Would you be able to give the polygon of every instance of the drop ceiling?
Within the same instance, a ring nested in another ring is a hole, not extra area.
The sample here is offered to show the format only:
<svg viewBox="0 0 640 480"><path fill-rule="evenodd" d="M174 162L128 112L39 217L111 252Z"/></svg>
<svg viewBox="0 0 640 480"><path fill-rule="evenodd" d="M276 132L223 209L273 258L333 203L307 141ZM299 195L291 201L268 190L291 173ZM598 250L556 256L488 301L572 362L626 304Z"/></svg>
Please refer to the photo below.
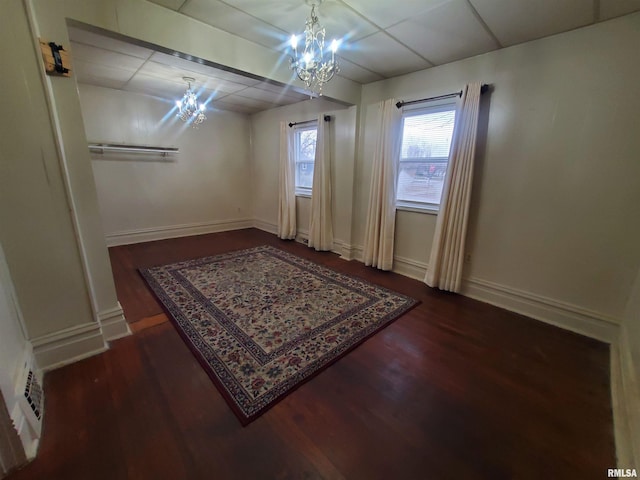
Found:
<svg viewBox="0 0 640 480"><path fill-rule="evenodd" d="M318 9L319 22L326 28L328 39L337 38L342 42L339 52L341 76L362 84L424 69L592 24L640 10L640 0L323 0ZM78 82L171 98L179 98L186 88L182 76L194 77L198 88L212 106L248 114L310 98L298 87L287 87L215 68L76 28L69 28ZM279 52L285 52L291 33L300 33L309 14L311 0L149 0L154 3Z"/></svg>

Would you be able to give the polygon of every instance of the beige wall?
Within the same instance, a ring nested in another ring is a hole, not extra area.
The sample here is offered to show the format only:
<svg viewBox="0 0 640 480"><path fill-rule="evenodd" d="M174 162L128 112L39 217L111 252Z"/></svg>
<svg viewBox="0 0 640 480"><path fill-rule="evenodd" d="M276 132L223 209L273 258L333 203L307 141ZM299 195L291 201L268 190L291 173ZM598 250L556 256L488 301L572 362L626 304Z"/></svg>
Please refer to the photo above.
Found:
<svg viewBox="0 0 640 480"><path fill-rule="evenodd" d="M0 26L0 42L13 47L5 49L5 63L13 67L4 69L0 79L0 111L4 112L0 121L0 239L22 311L29 337L34 338L94 320L90 301L62 174L39 69L40 60L36 54L22 2L3 0L1 5Z"/></svg>
<svg viewBox="0 0 640 480"><path fill-rule="evenodd" d="M635 461L635 465L629 465L629 467L640 468L640 269L637 274L626 308L622 328L620 334L620 343L619 348L621 355L621 362L624 386L623 391L626 404L629 438L629 444L627 449L628 462Z"/></svg>
<svg viewBox="0 0 640 480"><path fill-rule="evenodd" d="M22 372L22 362L26 359L27 342L23 333L20 321L18 307L15 296L14 289L9 273L2 247L0 245L0 390L5 400L7 409L11 413L17 404L16 389L18 377Z"/></svg>
<svg viewBox="0 0 640 480"><path fill-rule="evenodd" d="M164 158L139 154L93 154L93 167L105 235L109 238L119 234L184 225L212 223L252 218L249 158L250 123L246 115L210 109L207 113L207 120L196 129L186 126L172 113L173 105L165 99L87 85L79 85L80 96L86 133L90 141L158 146L177 147L181 153Z"/></svg>
<svg viewBox="0 0 640 480"><path fill-rule="evenodd" d="M472 259L464 275L576 309L583 309L614 321L622 317L626 299L640 261L640 167L640 136L637 131L640 108L640 96L634 94L640 74L637 47L640 43L640 15L637 14L454 63L363 86L359 152L357 167L354 243L362 245L374 134L375 102L392 97L408 100L451 92L474 80L494 85L495 91L483 99L485 139L481 139L476 166L468 242ZM435 216L398 212L396 256L427 262L435 224Z"/></svg>
<svg viewBox="0 0 640 480"><path fill-rule="evenodd" d="M354 176L354 159L356 116L357 107L348 108L322 99L312 100L259 113L252 116L252 120L253 196L254 216L258 221L270 225L277 225L278 215L279 127L281 121L290 122L299 122L317 118L319 113L326 113L332 116L331 127L333 135L332 182L333 224L336 243L350 244L352 219L352 196ZM307 232L309 223L310 198L297 197L297 222L299 231Z"/></svg>

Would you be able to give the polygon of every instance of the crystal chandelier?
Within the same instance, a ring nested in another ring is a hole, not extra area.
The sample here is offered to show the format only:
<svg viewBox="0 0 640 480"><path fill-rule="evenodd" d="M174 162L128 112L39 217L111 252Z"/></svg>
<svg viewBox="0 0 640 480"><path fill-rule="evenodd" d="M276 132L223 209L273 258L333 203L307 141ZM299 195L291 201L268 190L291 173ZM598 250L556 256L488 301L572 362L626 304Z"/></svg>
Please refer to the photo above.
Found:
<svg viewBox="0 0 640 480"><path fill-rule="evenodd" d="M334 39L331 44L330 51L325 50L325 28L320 25L315 11L316 5L313 3L310 16L306 21L304 34L305 40L303 52L298 52L298 37L293 34L290 41L293 52L290 59L290 66L296 73L299 79L304 82L307 88L321 96L323 85L333 78L333 76L340 71L335 56L339 43Z"/></svg>
<svg viewBox="0 0 640 480"><path fill-rule="evenodd" d="M188 83L188 87L181 100L175 102L180 112L176 115L183 121L189 123L195 128L206 119L204 112L205 108L204 104L198 104L196 95L191 88L191 82L195 82L195 79L190 77L182 77Z"/></svg>

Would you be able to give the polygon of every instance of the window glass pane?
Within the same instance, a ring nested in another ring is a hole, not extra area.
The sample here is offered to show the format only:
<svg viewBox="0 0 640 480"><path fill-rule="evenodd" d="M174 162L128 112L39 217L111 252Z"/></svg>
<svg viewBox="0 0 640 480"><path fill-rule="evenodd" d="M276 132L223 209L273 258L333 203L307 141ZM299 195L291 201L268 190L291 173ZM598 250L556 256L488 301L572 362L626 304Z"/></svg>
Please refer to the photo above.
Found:
<svg viewBox="0 0 640 480"><path fill-rule="evenodd" d="M312 162L296 162L296 187L301 188L312 188L313 179L314 163Z"/></svg>
<svg viewBox="0 0 640 480"><path fill-rule="evenodd" d="M440 203L455 120L455 108L452 104L413 111L406 114L403 119L403 132L401 154L399 161L397 185L397 201L402 202L422 203L438 205Z"/></svg>
<svg viewBox="0 0 640 480"><path fill-rule="evenodd" d="M423 202L435 204L439 205L447 166L447 162L400 162L398 174L397 193L397 199L401 201L412 202Z"/></svg>
<svg viewBox="0 0 640 480"><path fill-rule="evenodd" d="M316 140L317 134L317 130L315 129L301 130L298 132L300 140L299 141L299 161L309 161L313 162L315 157Z"/></svg>
<svg viewBox="0 0 640 480"><path fill-rule="evenodd" d="M314 165L317 131L316 127L310 128L297 128L295 134L295 159L296 163L295 176L295 184L296 188L305 188L312 189Z"/></svg>
<svg viewBox="0 0 640 480"><path fill-rule="evenodd" d="M402 143L401 158L448 158L455 119L455 110L446 110L416 115L406 116L403 123L403 138Z"/></svg>

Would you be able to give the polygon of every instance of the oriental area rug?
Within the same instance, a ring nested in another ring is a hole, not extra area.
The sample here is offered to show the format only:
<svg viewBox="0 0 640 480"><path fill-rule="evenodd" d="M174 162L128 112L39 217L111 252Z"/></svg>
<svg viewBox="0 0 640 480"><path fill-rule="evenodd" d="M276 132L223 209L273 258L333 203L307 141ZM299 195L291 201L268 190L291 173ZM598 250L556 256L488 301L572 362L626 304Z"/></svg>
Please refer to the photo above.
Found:
<svg viewBox="0 0 640 480"><path fill-rule="evenodd" d="M418 303L413 299L362 280L342 274L271 246L261 246L255 248L140 270L141 274L170 315L179 333L198 359L242 423L246 425L294 389Z"/></svg>

